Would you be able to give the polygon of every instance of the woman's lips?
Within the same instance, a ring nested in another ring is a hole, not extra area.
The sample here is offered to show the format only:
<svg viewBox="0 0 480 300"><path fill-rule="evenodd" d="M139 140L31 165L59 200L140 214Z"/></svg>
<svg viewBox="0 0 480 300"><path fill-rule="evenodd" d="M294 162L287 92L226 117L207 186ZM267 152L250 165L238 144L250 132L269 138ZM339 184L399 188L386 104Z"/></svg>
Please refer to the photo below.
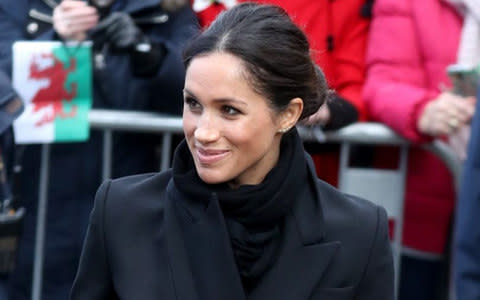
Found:
<svg viewBox="0 0 480 300"><path fill-rule="evenodd" d="M227 150L219 150L207 149L197 148L196 151L197 157L200 163L203 164L212 164L217 162L221 160L226 157L229 153L229 151Z"/></svg>

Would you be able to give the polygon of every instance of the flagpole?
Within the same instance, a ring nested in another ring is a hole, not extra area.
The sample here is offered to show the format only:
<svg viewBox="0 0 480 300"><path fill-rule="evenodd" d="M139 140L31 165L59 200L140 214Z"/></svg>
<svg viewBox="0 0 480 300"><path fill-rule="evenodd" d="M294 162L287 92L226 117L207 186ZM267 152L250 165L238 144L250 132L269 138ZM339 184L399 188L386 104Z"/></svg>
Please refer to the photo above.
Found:
<svg viewBox="0 0 480 300"><path fill-rule="evenodd" d="M42 146L40 174L39 197L37 215L36 238L35 242L34 263L32 289L32 300L41 300L43 270L45 235L46 231L47 201L49 174L50 144L43 144Z"/></svg>

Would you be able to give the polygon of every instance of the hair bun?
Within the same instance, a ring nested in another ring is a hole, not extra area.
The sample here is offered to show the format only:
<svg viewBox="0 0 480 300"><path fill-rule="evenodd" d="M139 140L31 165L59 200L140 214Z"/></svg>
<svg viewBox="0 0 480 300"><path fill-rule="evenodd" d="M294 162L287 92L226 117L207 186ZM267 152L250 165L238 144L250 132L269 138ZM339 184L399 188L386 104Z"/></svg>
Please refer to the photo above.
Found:
<svg viewBox="0 0 480 300"><path fill-rule="evenodd" d="M316 113L321 106L328 100L333 93L333 91L329 89L327 83L326 78L321 68L317 65L313 63L316 78L310 97L306 97L306 99L303 99L304 103L304 108L302 113L300 119L304 119Z"/></svg>

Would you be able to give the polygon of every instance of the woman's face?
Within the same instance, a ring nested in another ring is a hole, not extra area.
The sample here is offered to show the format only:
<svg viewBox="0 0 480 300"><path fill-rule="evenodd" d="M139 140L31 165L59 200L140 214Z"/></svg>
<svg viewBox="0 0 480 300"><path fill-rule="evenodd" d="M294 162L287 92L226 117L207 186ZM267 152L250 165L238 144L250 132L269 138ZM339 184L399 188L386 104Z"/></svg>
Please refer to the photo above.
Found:
<svg viewBox="0 0 480 300"><path fill-rule="evenodd" d="M203 181L210 184L227 182L234 187L246 184L259 184L278 161L279 149L281 136L278 132L280 125L279 117L268 104L266 98L254 91L244 75L245 70L240 59L227 53L213 53L207 55L194 58L187 69L185 82L184 97L183 124L184 131L188 145L193 157L197 171Z"/></svg>

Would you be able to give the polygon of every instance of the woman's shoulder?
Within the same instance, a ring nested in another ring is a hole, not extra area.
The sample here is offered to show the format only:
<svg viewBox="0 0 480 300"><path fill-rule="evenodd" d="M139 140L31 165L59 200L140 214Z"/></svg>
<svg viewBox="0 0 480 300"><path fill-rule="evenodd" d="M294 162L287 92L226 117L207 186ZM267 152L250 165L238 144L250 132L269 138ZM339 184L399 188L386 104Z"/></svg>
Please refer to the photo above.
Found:
<svg viewBox="0 0 480 300"><path fill-rule="evenodd" d="M128 189L133 187L142 189L151 186L149 185L167 184L172 177L172 173L171 168L167 170L162 172L145 173L127 176L122 177L108 180L110 182L111 186L115 186L117 188L123 188Z"/></svg>
<svg viewBox="0 0 480 300"><path fill-rule="evenodd" d="M143 193L154 192L154 190L160 190L165 189L169 181L172 177L172 173L170 169L166 171L153 173L148 173L132 175L109 180L110 190L122 193Z"/></svg>
<svg viewBox="0 0 480 300"><path fill-rule="evenodd" d="M108 180L103 183L98 190L95 198L96 206L100 206L111 215L123 215L126 210L130 214L133 212L155 207L162 209L164 203L167 186L172 176L171 170L158 173L148 173L129 176Z"/></svg>
<svg viewBox="0 0 480 300"><path fill-rule="evenodd" d="M350 291L351 295L363 299L393 299L393 262L388 233L388 225L385 210L379 206L367 200L354 196L345 194L319 179L315 181L317 197L311 211L315 211L314 215L307 213L303 216L311 216L307 222L303 219L297 221L304 244L317 246L320 254L323 249L334 249L327 270L329 279L319 282L315 295L319 298L324 295L338 295L339 299L342 292Z"/></svg>
<svg viewBox="0 0 480 300"><path fill-rule="evenodd" d="M313 231L323 231L327 236L327 238L332 240L345 238L349 239L353 235L367 237L373 237L378 229L388 230L388 220L386 210L382 207L370 201L357 196L344 193L337 188L322 180L316 176L312 160L308 158L310 174L311 191L306 191L307 198L313 197L313 199L298 202L296 209L296 215L302 219L300 222L304 231L309 232L314 227Z"/></svg>
<svg viewBox="0 0 480 300"><path fill-rule="evenodd" d="M387 215L386 210L382 207L368 200L357 196L344 193L332 186L320 180L317 180L317 186L320 196L320 206L323 212L324 222L327 234L329 233L334 236L341 236L344 234L348 235L353 234L366 237L368 236L373 237L379 229L384 230L388 230Z"/></svg>
<svg viewBox="0 0 480 300"><path fill-rule="evenodd" d="M354 213L356 213L368 215L376 212L379 207L378 205L368 200L361 197L350 194L345 193L341 191L337 188L331 185L320 179L317 179L316 183L318 191L320 195L322 201L322 205L328 207L328 209L336 209Z"/></svg>

